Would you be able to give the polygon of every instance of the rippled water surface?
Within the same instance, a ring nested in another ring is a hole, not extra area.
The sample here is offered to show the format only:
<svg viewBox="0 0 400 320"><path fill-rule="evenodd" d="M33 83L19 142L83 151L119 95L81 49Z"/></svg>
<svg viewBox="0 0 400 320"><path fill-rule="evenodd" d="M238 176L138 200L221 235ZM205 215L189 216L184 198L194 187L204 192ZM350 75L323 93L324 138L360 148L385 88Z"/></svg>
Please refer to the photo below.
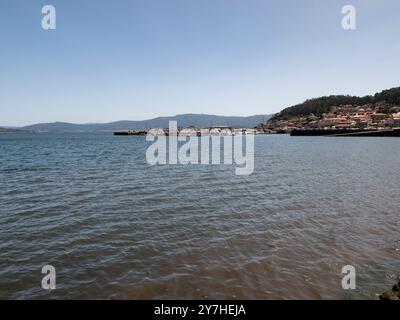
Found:
<svg viewBox="0 0 400 320"><path fill-rule="evenodd" d="M145 152L149 144L143 137L115 137L110 134L2 134L0 141L0 298L140 299L144 298L277 299L376 299L376 295L390 288L400 270L400 179L399 175L400 138L356 138L290 137L285 135L255 136L255 170L252 176L236 176L232 166L149 166L145 160ZM41 289L41 267L47 264L55 265L57 273L57 289L51 292ZM341 290L341 268L350 264L357 269L357 289L352 291Z"/></svg>

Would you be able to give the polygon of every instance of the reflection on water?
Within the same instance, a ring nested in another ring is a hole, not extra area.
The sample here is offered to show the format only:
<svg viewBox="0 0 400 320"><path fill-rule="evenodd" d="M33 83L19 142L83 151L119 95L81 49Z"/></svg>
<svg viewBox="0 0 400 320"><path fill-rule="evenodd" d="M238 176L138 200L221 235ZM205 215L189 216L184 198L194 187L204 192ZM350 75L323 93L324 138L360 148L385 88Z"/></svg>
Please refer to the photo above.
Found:
<svg viewBox="0 0 400 320"><path fill-rule="evenodd" d="M399 209L400 205L398 165L400 157L400 138L353 138L295 137L276 135L256 137L254 174L250 176L236 176L232 166L149 166L145 160L146 140L142 137L115 137L109 134L8 134L0 136L0 298L123 298L127 299L158 298L190 298L287 299L374 298L393 284L393 277L400 272ZM41 267L50 263L57 268L57 290L50 292L41 289ZM357 268L357 290L349 292L341 289L341 268L349 263Z"/></svg>

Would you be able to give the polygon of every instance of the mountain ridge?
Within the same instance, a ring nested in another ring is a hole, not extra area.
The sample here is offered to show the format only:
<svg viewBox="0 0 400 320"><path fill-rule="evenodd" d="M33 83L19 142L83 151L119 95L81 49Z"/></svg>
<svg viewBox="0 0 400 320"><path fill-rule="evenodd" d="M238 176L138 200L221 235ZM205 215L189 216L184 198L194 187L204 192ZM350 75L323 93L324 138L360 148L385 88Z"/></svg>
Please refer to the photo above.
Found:
<svg viewBox="0 0 400 320"><path fill-rule="evenodd" d="M19 129L41 132L108 132L124 130L148 130L152 128L164 128L168 127L169 121L177 121L179 127L188 127L192 126L200 128L222 125L230 126L236 128L246 127L247 128L256 126L267 121L272 115L234 116L221 116L205 114L180 114L173 116L157 117L152 119L144 120L122 120L106 123L93 123L79 124L64 122L40 123L35 124L22 127Z"/></svg>

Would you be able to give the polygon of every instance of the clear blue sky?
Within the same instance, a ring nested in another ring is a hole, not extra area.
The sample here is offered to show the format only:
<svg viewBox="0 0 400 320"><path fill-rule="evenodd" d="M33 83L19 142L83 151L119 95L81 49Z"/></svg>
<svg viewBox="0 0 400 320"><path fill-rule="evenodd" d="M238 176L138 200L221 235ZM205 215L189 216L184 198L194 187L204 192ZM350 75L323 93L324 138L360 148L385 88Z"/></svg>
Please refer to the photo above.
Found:
<svg viewBox="0 0 400 320"><path fill-rule="evenodd" d="M0 125L14 126L43 122L63 121L80 123L113 121L124 119L142 119L182 113L205 113L223 115L247 115L272 113L311 97L332 94L347 94L363 95L400 85L400 0L141 0L117 0L113 1L75 0L0 0ZM44 32L41 27L41 7L47 4L53 4L57 10L57 30ZM357 10L357 31L346 31L341 28L341 7L346 4L353 4Z"/></svg>

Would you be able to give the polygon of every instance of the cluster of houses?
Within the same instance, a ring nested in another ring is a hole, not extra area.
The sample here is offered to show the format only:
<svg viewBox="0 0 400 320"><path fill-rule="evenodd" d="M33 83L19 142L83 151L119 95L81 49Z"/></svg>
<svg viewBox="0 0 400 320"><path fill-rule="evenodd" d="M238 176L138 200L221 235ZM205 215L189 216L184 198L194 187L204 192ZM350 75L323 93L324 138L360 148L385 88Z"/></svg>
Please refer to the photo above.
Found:
<svg viewBox="0 0 400 320"><path fill-rule="evenodd" d="M373 129L396 128L400 128L400 108L392 108L390 111L382 110L380 106L359 106L355 107L350 105L347 106L333 107L331 112L318 116L311 114L307 116L292 117L284 120L275 120L267 123L267 128L273 130L285 130L289 131L293 129Z"/></svg>

